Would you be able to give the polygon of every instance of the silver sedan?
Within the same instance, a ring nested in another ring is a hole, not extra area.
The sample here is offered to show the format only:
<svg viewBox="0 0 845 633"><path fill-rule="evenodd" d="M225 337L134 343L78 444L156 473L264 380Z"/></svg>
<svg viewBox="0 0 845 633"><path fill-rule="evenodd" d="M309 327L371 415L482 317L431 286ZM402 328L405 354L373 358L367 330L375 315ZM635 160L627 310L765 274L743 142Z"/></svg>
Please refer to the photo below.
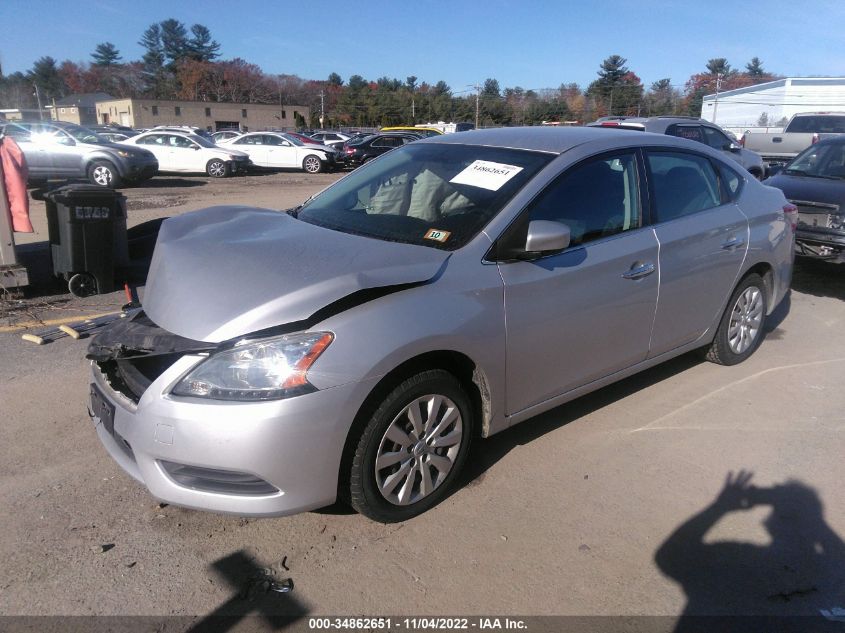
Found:
<svg viewBox="0 0 845 633"><path fill-rule="evenodd" d="M92 370L89 407L100 439L113 458L159 500L187 507L244 515L284 515L321 507L342 498L367 517L386 522L406 520L438 504L454 486L475 437L484 438L591 391L683 353L699 349L713 362L729 365L748 359L764 338L765 319L786 295L791 278L796 212L780 191L764 186L716 150L682 139L646 133L589 129L510 128L445 135L406 145L356 170L298 208L287 212L222 206L171 218L162 225L148 278L143 310L124 318L96 337L89 348Z"/></svg>

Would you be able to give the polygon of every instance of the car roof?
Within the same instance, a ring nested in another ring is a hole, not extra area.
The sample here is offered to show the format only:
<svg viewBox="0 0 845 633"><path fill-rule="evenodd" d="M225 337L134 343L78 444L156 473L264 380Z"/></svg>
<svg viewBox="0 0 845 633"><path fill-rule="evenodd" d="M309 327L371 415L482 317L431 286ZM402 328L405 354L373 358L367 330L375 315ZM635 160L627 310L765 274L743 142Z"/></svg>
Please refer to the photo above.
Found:
<svg viewBox="0 0 845 633"><path fill-rule="evenodd" d="M530 126L473 130L430 137L419 141L425 143L446 143L514 148L560 154L574 147L591 141L607 139L609 134L620 133L629 138L635 133L630 130L611 130L592 127L560 127ZM655 138L663 139L668 137L653 134ZM636 132L638 138L643 139L643 133Z"/></svg>

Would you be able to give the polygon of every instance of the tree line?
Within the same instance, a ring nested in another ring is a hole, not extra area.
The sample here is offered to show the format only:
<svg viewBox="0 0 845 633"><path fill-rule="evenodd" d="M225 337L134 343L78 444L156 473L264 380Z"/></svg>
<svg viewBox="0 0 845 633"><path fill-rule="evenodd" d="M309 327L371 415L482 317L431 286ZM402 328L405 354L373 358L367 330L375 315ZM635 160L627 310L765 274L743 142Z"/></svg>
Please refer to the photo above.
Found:
<svg viewBox="0 0 845 633"><path fill-rule="evenodd" d="M561 83L557 88L527 89L519 86L502 88L494 77L468 91L455 91L443 80L430 83L409 75L404 81L386 76L371 81L357 74L345 79L333 72L324 80L304 79L294 74L270 74L242 58L220 60L220 45L205 26L196 23L190 27L172 18L148 26L139 42L145 52L140 60L124 61L119 50L111 41L98 44L91 55L91 62L58 61L48 56L40 57L29 71L0 76L0 108L36 108L39 96L44 106L71 94L104 92L118 98L140 98L310 106L311 120L297 122L302 126L318 127L320 114L324 115L323 126L380 126L438 121L478 121L480 126L535 125L544 122L587 122L607 115L700 115L703 95L773 80L777 77L764 70L761 61L754 56L741 71L732 68L725 58L709 59L703 72L692 75L681 88L666 77L646 87L621 55L611 55L601 62L596 79L584 89L575 83Z"/></svg>

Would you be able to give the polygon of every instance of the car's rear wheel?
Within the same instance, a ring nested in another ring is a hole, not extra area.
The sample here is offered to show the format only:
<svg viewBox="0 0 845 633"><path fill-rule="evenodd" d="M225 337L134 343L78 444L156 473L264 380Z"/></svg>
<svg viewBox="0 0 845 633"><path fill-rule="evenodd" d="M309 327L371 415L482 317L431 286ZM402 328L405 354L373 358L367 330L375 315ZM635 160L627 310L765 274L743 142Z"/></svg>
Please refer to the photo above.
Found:
<svg viewBox="0 0 845 633"><path fill-rule="evenodd" d="M113 164L107 161L93 161L88 169L88 178L93 184L109 188L115 188L119 186L121 181L120 176Z"/></svg>
<svg viewBox="0 0 845 633"><path fill-rule="evenodd" d="M735 365L747 359L761 343L767 308L766 287L763 279L758 274L750 274L742 280L733 293L720 323L714 339L706 353L706 358L712 362L724 365Z"/></svg>
<svg viewBox="0 0 845 633"><path fill-rule="evenodd" d="M429 370L417 374L399 384L386 397L371 416L355 446L349 481L350 502L355 510L374 520L386 523L407 520L431 508L447 496L459 474L468 453L473 432L473 410L468 396L456 378L444 370Z"/></svg>
<svg viewBox="0 0 845 633"><path fill-rule="evenodd" d="M318 156L314 155L309 155L304 158L303 163L303 170L308 173L313 174L320 173L323 169L323 162Z"/></svg>
<svg viewBox="0 0 845 633"><path fill-rule="evenodd" d="M229 167L227 163L220 159L212 159L207 163L206 172L209 176L216 178L223 178L229 175Z"/></svg>

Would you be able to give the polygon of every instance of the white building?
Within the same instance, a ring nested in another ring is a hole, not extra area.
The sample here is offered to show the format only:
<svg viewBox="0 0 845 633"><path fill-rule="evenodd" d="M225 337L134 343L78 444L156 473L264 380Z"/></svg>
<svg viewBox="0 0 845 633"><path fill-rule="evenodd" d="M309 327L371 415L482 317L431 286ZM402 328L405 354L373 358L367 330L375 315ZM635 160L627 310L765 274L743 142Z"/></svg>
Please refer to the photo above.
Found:
<svg viewBox="0 0 845 633"><path fill-rule="evenodd" d="M845 111L845 77L803 77L799 78L787 78L738 89L707 95L703 99L701 117L734 132L743 132L748 130L783 126L783 121L800 112Z"/></svg>

